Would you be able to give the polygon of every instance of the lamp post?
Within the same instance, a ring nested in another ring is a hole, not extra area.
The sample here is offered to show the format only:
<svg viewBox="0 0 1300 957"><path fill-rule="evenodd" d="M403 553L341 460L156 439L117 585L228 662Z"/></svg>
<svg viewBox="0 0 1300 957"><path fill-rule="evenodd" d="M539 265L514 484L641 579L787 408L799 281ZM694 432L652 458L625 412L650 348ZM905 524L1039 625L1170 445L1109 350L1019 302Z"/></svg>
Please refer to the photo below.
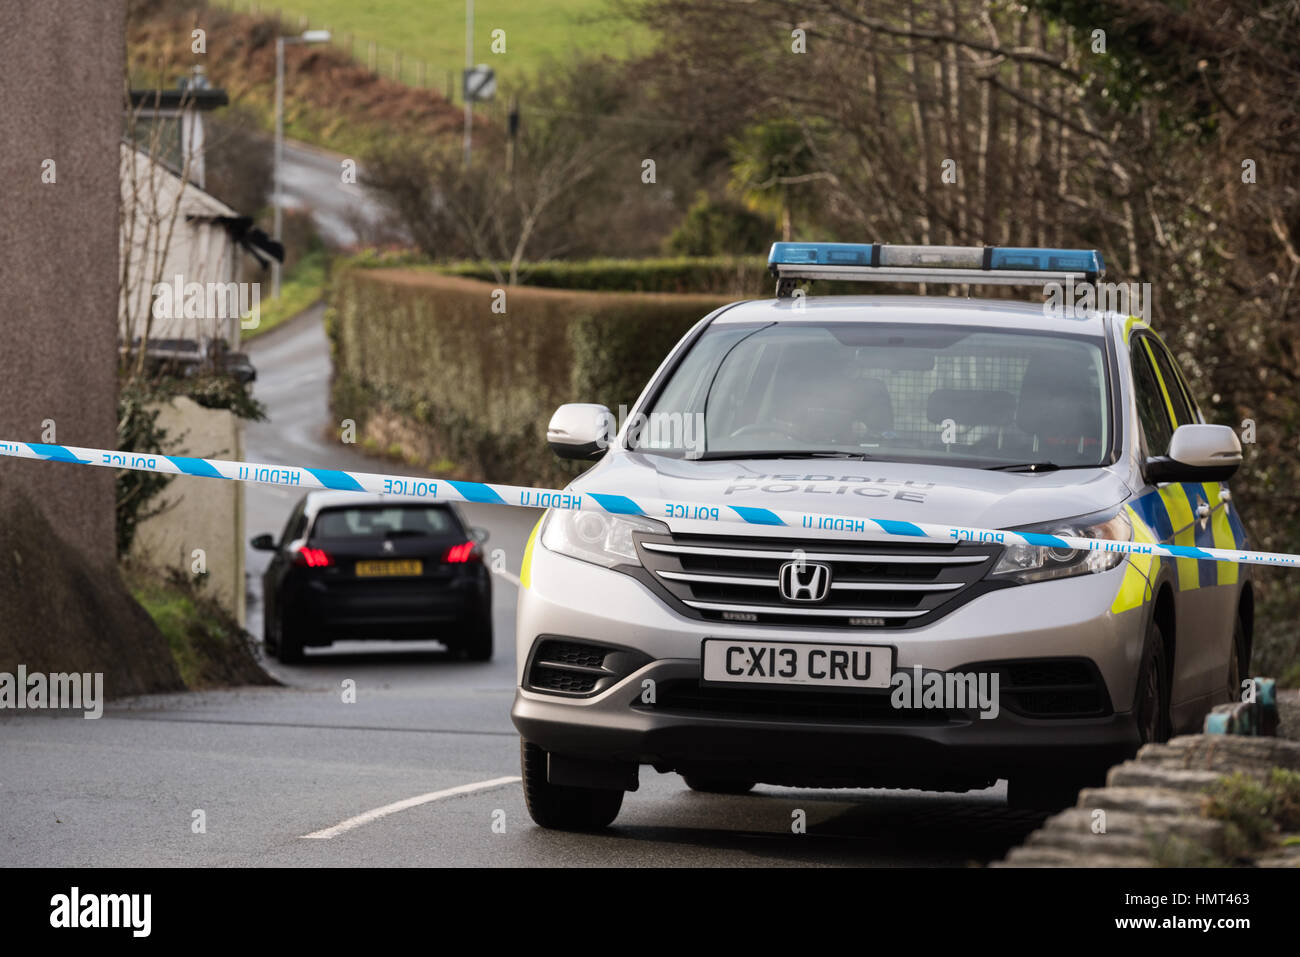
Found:
<svg viewBox="0 0 1300 957"><path fill-rule="evenodd" d="M282 239L282 221L283 217L282 198L283 126L284 50L285 44L311 43L324 43L330 40L330 32L325 30L309 30L299 36L285 37L281 36L276 39L275 139L274 150L274 239L279 243ZM272 299L278 299L280 294L281 265L278 260L272 260Z"/></svg>
<svg viewBox="0 0 1300 957"><path fill-rule="evenodd" d="M469 72L473 67L473 34L474 0L466 0L466 63L463 83L464 111L463 164L468 169L471 156L472 129L472 116L473 108L468 83Z"/></svg>

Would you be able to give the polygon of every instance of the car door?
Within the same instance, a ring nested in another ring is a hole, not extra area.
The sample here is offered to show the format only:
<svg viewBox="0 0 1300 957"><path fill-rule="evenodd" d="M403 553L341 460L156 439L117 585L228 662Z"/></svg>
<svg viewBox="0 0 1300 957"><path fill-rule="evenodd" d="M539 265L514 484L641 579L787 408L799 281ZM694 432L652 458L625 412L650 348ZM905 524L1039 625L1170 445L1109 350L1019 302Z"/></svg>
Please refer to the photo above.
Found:
<svg viewBox="0 0 1300 957"><path fill-rule="evenodd" d="M1174 560L1176 640L1171 690L1175 725L1180 725L1179 704L1185 719L1195 720L1207 697L1223 695L1226 685L1240 570L1235 564L1179 558ZM1135 335L1131 343L1131 357L1148 455L1165 455L1174 428L1204 421L1164 344L1155 336L1144 331ZM1225 483L1188 483L1163 483L1144 494L1162 542L1176 545L1239 548Z"/></svg>
<svg viewBox="0 0 1300 957"><path fill-rule="evenodd" d="M270 562L263 576L263 587L264 615L271 616L277 613L280 595L280 587L292 561L286 550L287 546L300 536L305 527L306 519L305 511L306 501L305 496L296 505L287 520Z"/></svg>

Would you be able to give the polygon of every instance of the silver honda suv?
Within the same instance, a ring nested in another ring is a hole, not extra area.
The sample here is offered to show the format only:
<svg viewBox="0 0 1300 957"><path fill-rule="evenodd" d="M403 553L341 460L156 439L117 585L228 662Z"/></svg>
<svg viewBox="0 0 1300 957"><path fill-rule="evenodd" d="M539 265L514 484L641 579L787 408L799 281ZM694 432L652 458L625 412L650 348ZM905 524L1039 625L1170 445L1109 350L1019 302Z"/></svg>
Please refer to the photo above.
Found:
<svg viewBox="0 0 1300 957"><path fill-rule="evenodd" d="M1245 535L1225 482L1240 461L1240 444L1231 429L1207 424L1170 352L1145 321L1113 312L1046 312L1040 303L931 297L807 297L791 278L944 278L924 248L777 244L778 297L726 306L701 320L670 353L616 433L603 406L564 405L551 422L548 441L562 457L599 459L534 529L524 556L517 616L518 688L511 716L521 736L524 788L531 815L544 827L593 828L611 823L644 765L679 774L695 790L742 794L758 784L979 790L1007 778L1013 802L1059 804L1142 744L1196 728L1209 708L1236 695L1249 663L1254 605L1247 565L1053 547L1051 535L1244 549ZM1100 279L1100 257L1076 270L1073 251L1024 250L1000 267L1022 277ZM914 534L915 522L1041 532L1044 545L934 540ZM980 260L971 284L1005 281L984 249ZM824 516L792 528L777 511Z"/></svg>

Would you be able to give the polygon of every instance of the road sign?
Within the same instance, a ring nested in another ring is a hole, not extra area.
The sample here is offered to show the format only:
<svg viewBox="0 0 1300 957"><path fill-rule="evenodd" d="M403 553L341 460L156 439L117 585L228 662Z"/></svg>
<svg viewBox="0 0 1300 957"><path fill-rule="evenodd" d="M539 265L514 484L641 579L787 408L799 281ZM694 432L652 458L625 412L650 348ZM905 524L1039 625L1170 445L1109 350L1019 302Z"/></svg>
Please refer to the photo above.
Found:
<svg viewBox="0 0 1300 957"><path fill-rule="evenodd" d="M486 65L480 64L463 71L463 95L466 101L487 101L494 98L496 90L496 79L494 70Z"/></svg>

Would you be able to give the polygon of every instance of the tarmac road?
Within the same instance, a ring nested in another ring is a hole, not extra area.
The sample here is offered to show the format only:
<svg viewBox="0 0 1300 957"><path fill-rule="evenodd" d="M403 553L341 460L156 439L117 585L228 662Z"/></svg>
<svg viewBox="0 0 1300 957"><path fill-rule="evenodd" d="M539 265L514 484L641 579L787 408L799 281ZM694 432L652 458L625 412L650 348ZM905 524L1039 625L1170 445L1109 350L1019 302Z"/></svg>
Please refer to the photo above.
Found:
<svg viewBox="0 0 1300 957"><path fill-rule="evenodd" d="M74 716L11 712L0 719L0 865L568 866L965 865L1000 858L1041 821L1044 815L1006 809L1003 786L961 796L909 791L803 791L762 786L749 796L719 796L691 793L679 777L642 770L640 791L628 795L615 826L601 834L568 834L538 829L528 818L518 782L518 742L508 715L514 684L514 585L499 576L495 581L496 656L488 663L455 662L436 644L351 643L313 654L299 667L268 666L286 686L140 698L114 703L97 722ZM413 473L326 438L339 434L325 403L330 365L317 309L251 343L259 396L271 410L271 422L247 429L246 457L252 461ZM504 548L507 569L515 573L534 515L502 507L464 506L469 521L490 529L488 548ZM297 494L287 489L249 486L247 534L280 530ZM267 556L250 551L250 631L260 635L258 578ZM343 687L355 681L356 703L344 703ZM791 826L801 810L806 818L806 834Z"/></svg>

